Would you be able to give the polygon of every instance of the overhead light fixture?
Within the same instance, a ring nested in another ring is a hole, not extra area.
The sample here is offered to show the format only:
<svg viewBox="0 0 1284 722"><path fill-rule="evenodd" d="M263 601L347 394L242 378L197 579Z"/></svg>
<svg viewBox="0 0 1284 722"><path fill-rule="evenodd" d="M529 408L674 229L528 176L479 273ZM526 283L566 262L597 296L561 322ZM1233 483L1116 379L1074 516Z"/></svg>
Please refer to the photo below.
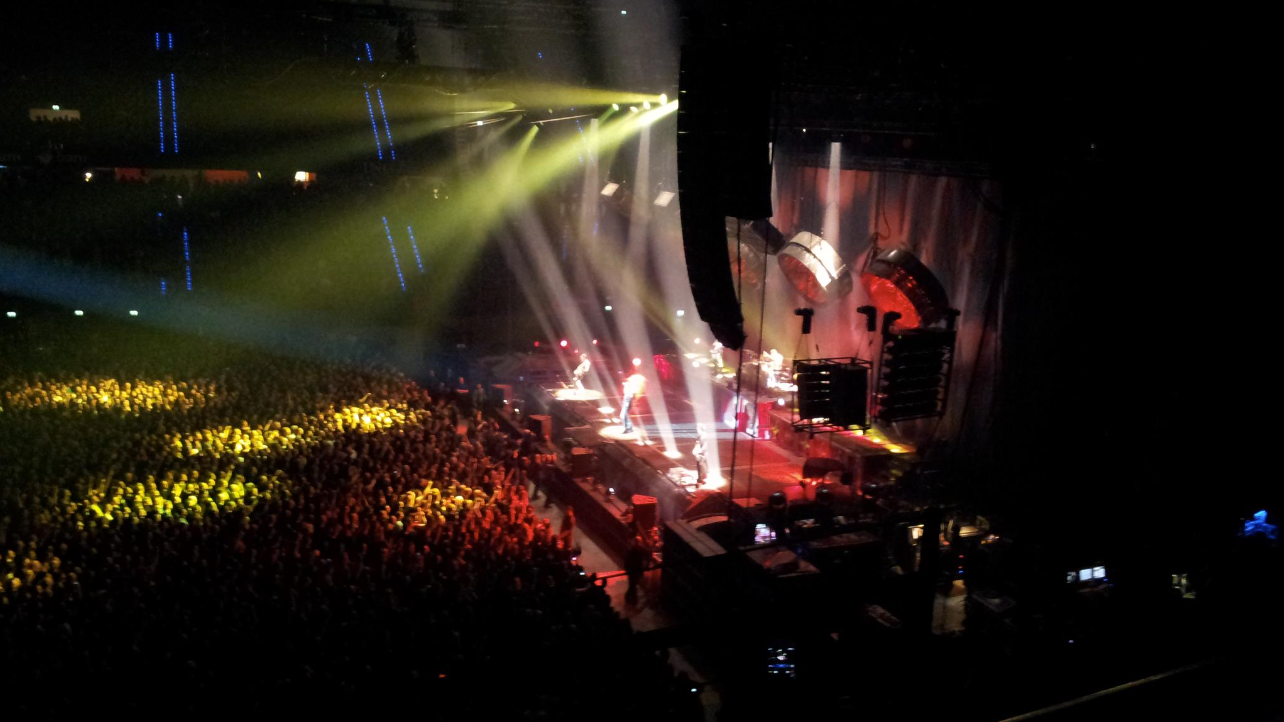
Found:
<svg viewBox="0 0 1284 722"><path fill-rule="evenodd" d="M78 310L74 310L74 315L77 316L83 316L84 314L83 310L77 309Z"/></svg>
<svg viewBox="0 0 1284 722"><path fill-rule="evenodd" d="M297 171L294 175L294 180L297 182L308 182L309 178L309 173L305 171Z"/></svg>
<svg viewBox="0 0 1284 722"><path fill-rule="evenodd" d="M635 106L630 106L630 112L634 113L638 113L638 108Z"/></svg>
<svg viewBox="0 0 1284 722"><path fill-rule="evenodd" d="M478 120L475 124L476 126L480 126L484 125L484 121L482 120Z"/></svg>
<svg viewBox="0 0 1284 722"><path fill-rule="evenodd" d="M619 183L609 182L603 187L601 194L602 196L609 197L613 196L619 187Z"/></svg>
<svg viewBox="0 0 1284 722"><path fill-rule="evenodd" d="M560 342L560 346L565 349L568 345L568 341L567 339L563 339Z"/></svg>
<svg viewBox="0 0 1284 722"><path fill-rule="evenodd" d="M58 105L52 105L52 110L57 111L61 110L60 109L60 106Z"/></svg>
<svg viewBox="0 0 1284 722"><path fill-rule="evenodd" d="M676 312L676 316L680 318L685 316L685 312L683 309L678 309Z"/></svg>
<svg viewBox="0 0 1284 722"><path fill-rule="evenodd" d="M797 291L814 304L822 305L835 298L841 298L852 290L852 281L848 266L833 246L818 235L807 232L801 232L792 238L779 253L779 264L785 275Z"/></svg>
<svg viewBox="0 0 1284 722"><path fill-rule="evenodd" d="M948 297L941 283L929 269L912 253L899 249L888 249L877 256L860 278L874 306L883 314L893 310L901 315L896 322L898 327L907 329L930 325L944 317L949 307Z"/></svg>
<svg viewBox="0 0 1284 722"><path fill-rule="evenodd" d="M649 101L644 101L643 106L643 108L648 110L651 109L651 105Z"/></svg>
<svg viewBox="0 0 1284 722"><path fill-rule="evenodd" d="M15 318L17 317L17 313L13 311L9 311L5 313L8 318Z"/></svg>
<svg viewBox="0 0 1284 722"><path fill-rule="evenodd" d="M674 192L666 191L662 191L657 197L654 202L654 205L662 207L667 207L675 196Z"/></svg>
<svg viewBox="0 0 1284 722"><path fill-rule="evenodd" d="M613 103L612 105L612 109L616 111L617 111L621 108L620 107L618 103Z"/></svg>
<svg viewBox="0 0 1284 722"><path fill-rule="evenodd" d="M128 315L135 317L139 315L139 312L136 310L130 310Z"/></svg>
<svg viewBox="0 0 1284 722"><path fill-rule="evenodd" d="M613 307L610 305L605 305L604 307L604 311L609 312L613 311Z"/></svg>
<svg viewBox="0 0 1284 722"><path fill-rule="evenodd" d="M621 10L621 15L627 15L627 10Z"/></svg>
<svg viewBox="0 0 1284 722"><path fill-rule="evenodd" d="M661 105L663 105L667 104L668 100L667 95L662 93L659 97L659 101Z"/></svg>

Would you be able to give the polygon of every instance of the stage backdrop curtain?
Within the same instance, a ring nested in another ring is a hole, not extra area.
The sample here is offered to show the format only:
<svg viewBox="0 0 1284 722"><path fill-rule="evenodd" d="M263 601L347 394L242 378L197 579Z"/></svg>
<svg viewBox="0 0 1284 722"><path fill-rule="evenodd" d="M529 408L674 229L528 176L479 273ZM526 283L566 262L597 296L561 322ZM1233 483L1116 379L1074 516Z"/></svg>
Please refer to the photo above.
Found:
<svg viewBox="0 0 1284 722"><path fill-rule="evenodd" d="M913 252L937 275L946 290L952 306L960 310L958 343L946 414L941 418L898 423L889 431L926 452L951 450L950 456L983 454L990 444L996 387L1004 259L1001 252L1008 235L1003 221L1000 183L986 179L819 167L790 163L788 157L778 157L773 177L774 223L788 239L802 230L820 234L835 247L852 268L854 292L815 311L812 335L803 340L800 320L792 311L809 303L789 285L774 257L768 259L762 349L778 348L787 358L818 358L852 356L870 359L877 353L876 335L865 332L864 318L855 309L870 302L858 279L875 243L878 249L899 248ZM742 291L750 348L756 349L763 288L746 285Z"/></svg>

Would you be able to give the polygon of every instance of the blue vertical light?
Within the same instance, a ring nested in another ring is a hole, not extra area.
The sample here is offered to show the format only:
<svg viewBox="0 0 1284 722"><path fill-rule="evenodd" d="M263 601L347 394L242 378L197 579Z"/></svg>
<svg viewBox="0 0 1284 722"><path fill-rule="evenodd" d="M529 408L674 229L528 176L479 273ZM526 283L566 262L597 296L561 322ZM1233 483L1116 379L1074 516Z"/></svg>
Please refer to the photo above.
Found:
<svg viewBox="0 0 1284 722"><path fill-rule="evenodd" d="M373 62L372 52L368 41L365 45L367 59L371 62Z"/></svg>
<svg viewBox="0 0 1284 722"><path fill-rule="evenodd" d="M191 266L190 251L188 230L185 225L182 232L183 234L183 239L186 274L186 287L188 291L192 291L192 283Z"/></svg>
<svg viewBox="0 0 1284 722"><path fill-rule="evenodd" d="M155 46L156 50L160 51L160 33L156 31L155 36Z"/></svg>
<svg viewBox="0 0 1284 722"><path fill-rule="evenodd" d="M168 49L171 50L173 49L173 37L172 33L167 33L168 39Z"/></svg>
<svg viewBox="0 0 1284 722"><path fill-rule="evenodd" d="M175 76L171 72L170 77L172 112L173 146L173 151L176 155L179 151L176 99Z"/></svg>
<svg viewBox="0 0 1284 722"><path fill-rule="evenodd" d="M403 274L400 266L394 242L386 217L382 217L386 235L389 242L392 256L401 287L404 293L406 291L406 287Z"/></svg>
<svg viewBox="0 0 1284 722"><path fill-rule="evenodd" d="M366 102L372 125L372 129L375 138L377 154L379 159L383 161L383 156L381 142L377 127L377 124L373 112L371 100L368 91L368 87L363 82L363 87L365 91Z"/></svg>
<svg viewBox="0 0 1284 722"><path fill-rule="evenodd" d="M419 251L412 227L408 225L407 229L418 268L421 274L425 273L425 269L421 259Z"/></svg>
<svg viewBox="0 0 1284 722"><path fill-rule="evenodd" d="M161 154L165 153L165 129L163 113L163 89L162 82L159 78L157 81L158 105L159 131L159 150Z"/></svg>
<svg viewBox="0 0 1284 722"><path fill-rule="evenodd" d="M376 88L377 98L381 109L381 113L383 122L389 143L391 160L396 161L395 148L393 142L389 123L380 89Z"/></svg>
<svg viewBox="0 0 1284 722"><path fill-rule="evenodd" d="M161 280L161 295L165 297L167 288L166 286L166 282L163 277Z"/></svg>

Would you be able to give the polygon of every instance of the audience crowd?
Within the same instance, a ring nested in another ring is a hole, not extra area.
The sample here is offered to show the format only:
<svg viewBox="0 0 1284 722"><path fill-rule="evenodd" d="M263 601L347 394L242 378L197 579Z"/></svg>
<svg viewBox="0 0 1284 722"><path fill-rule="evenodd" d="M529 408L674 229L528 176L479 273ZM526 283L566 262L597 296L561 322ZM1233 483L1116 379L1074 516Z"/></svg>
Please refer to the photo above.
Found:
<svg viewBox="0 0 1284 722"><path fill-rule="evenodd" d="M629 719L701 719L698 700L662 659L635 646L628 624L615 614L603 589L577 565L569 534L540 517L527 488L549 460L502 424L444 389L425 389L388 370L256 356L220 368L172 369L172 376L118 368L101 375L65 370L0 377L0 679L6 680L6 711L21 718L85 711L104 713L412 713L431 719L577 719L607 715Z"/></svg>

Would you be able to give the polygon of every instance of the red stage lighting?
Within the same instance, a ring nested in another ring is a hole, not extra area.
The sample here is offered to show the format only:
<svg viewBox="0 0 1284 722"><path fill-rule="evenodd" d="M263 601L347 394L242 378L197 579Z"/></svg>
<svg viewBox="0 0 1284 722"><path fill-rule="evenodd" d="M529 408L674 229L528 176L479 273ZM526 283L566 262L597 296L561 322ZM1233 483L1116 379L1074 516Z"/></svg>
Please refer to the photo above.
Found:
<svg viewBox="0 0 1284 722"><path fill-rule="evenodd" d="M560 341L560 346L565 349L568 345L568 342L565 338Z"/></svg>
<svg viewBox="0 0 1284 722"><path fill-rule="evenodd" d="M902 315L895 326L904 329L930 325L943 318L948 308L948 299L941 283L921 261L908 251L896 249L889 249L879 254L861 276L861 281L873 304L882 315L893 311Z"/></svg>
<svg viewBox="0 0 1284 722"><path fill-rule="evenodd" d="M540 342L539 341L535 341L534 343L534 347L538 348L540 346Z"/></svg>

